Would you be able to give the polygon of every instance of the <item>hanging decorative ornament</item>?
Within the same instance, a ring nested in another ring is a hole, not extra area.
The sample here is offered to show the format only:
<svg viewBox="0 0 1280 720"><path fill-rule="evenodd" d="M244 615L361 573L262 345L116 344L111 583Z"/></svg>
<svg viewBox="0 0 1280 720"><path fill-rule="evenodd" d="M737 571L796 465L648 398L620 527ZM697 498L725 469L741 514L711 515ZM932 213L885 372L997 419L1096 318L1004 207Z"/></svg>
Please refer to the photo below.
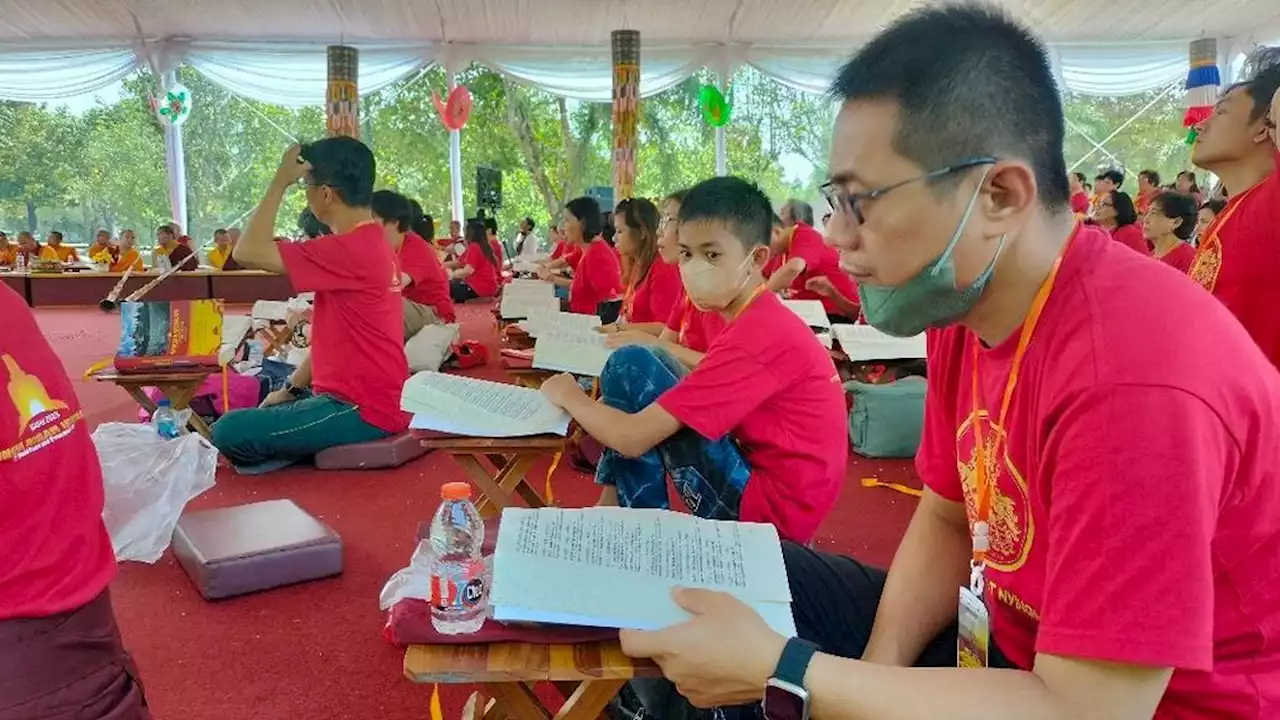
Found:
<svg viewBox="0 0 1280 720"><path fill-rule="evenodd" d="M1185 98L1186 110L1183 120L1183 126L1189 130L1184 142L1188 145L1193 144L1197 135L1196 125L1209 117L1218 98L1221 77L1217 62L1217 41L1212 38L1203 38L1191 42L1189 49L1189 61L1190 67L1185 85Z"/></svg>
<svg viewBox="0 0 1280 720"><path fill-rule="evenodd" d="M437 92L433 92L433 100L443 125L451 131L461 130L465 125L471 112L473 102L472 97L467 87L463 85L458 85L449 93L447 102L443 101Z"/></svg>
<svg viewBox="0 0 1280 720"><path fill-rule="evenodd" d="M191 90L180 84L175 84L162 97L153 97L150 104L162 125L180 126L186 122L191 112L192 99Z"/></svg>
<svg viewBox="0 0 1280 720"><path fill-rule="evenodd" d="M718 128L728 124L731 117L732 107L724 97L719 88L714 85L708 84L702 86L698 93L698 100L704 118L708 125Z"/></svg>

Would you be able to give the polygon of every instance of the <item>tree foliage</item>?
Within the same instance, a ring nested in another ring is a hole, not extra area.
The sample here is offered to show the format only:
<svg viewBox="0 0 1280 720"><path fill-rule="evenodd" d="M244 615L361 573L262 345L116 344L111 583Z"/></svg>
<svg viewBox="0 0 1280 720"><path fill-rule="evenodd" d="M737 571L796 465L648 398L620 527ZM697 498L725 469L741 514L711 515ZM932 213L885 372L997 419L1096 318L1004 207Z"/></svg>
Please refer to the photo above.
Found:
<svg viewBox="0 0 1280 720"><path fill-rule="evenodd" d="M163 131L147 103L156 90L155 79L145 71L126 80L120 101L77 114L43 105L0 102L0 229L63 230L72 241L84 242L99 228L135 228L142 239L152 236L155 225L170 220ZM504 203L498 217L504 235L510 235L521 218L531 215L541 229L557 218L564 202L591 187L609 185L612 136L609 104L569 101L516 83L478 65L459 74L474 96L473 112L461 136L464 206L474 212L476 167L485 166L502 170ZM323 110L320 106L294 110L243 99L184 67L179 78L193 93L193 112L183 129L188 189L189 234L206 243L216 228L240 225L258 201L285 149L293 142L319 139L324 133ZM829 99L801 93L746 68L738 72L728 91L734 117L725 130L729 172L755 180L778 203L792 196L817 201L816 189L823 176L835 107ZM377 153L379 186L393 188L419 200L441 227L450 214L449 135L438 119L431 95L447 93L444 71L431 68L362 100L363 135ZM1149 111L1106 144L1116 160L1096 153L1078 168L1090 175L1117 160L1132 172L1149 166L1169 178L1186 164L1179 92L1112 99L1068 97L1067 162L1073 163L1092 149L1081 133L1100 140L1153 100ZM715 131L700 119L697 89L713 77L704 72L642 103L636 193L656 198L715 174ZM301 192L291 192L278 221L278 232L291 235L304 202ZM784 166L813 167L810 177L785 177Z"/></svg>

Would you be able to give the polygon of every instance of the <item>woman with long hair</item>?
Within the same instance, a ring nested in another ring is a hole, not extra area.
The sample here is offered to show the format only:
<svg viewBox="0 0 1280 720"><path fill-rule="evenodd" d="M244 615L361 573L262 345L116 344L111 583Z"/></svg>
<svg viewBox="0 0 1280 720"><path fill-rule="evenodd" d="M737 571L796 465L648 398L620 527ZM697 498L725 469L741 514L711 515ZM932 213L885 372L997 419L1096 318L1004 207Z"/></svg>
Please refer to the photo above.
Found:
<svg viewBox="0 0 1280 720"><path fill-rule="evenodd" d="M581 250L581 255L571 280L551 273L546 267L539 271L539 277L562 287L568 287L568 308L570 312L584 314L598 314L605 325L615 322L621 305L621 272L618 256L602 239L602 216L596 199L583 196L566 203L562 224L565 242Z"/></svg>
<svg viewBox="0 0 1280 720"><path fill-rule="evenodd" d="M1153 248L1151 255L1183 273L1188 273L1195 256L1195 250L1188 242L1195 230L1197 215L1196 200L1190 195L1168 191L1155 197L1144 219L1144 236Z"/></svg>
<svg viewBox="0 0 1280 720"><path fill-rule="evenodd" d="M656 337L662 330L674 307L682 299L683 287L677 265L665 262L658 249L658 227L660 222L658 209L648 199L627 199L618 205L613 215L615 227L615 246L622 257L624 294L620 319L615 328L619 330L640 330Z"/></svg>
<svg viewBox="0 0 1280 720"><path fill-rule="evenodd" d="M457 260L445 264L450 271L450 293L453 302L463 302L478 298L491 298L497 294L499 283L498 258L489 242L483 221L479 219L472 219L467 221L464 235L466 248L461 257Z"/></svg>
<svg viewBox="0 0 1280 720"><path fill-rule="evenodd" d="M1094 216L1099 225L1107 229L1115 240L1145 255L1150 255L1150 249L1144 237L1142 228L1138 223L1138 215L1132 200L1128 194L1118 190L1113 190L1100 197Z"/></svg>

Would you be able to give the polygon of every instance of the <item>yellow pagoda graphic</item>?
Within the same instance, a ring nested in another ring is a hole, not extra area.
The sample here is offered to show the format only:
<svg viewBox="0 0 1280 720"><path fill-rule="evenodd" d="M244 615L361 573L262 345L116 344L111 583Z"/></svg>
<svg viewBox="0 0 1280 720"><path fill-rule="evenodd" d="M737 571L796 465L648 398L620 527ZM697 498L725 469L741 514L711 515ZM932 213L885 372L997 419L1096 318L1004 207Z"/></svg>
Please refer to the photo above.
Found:
<svg viewBox="0 0 1280 720"><path fill-rule="evenodd" d="M68 410L69 406L64 402L51 398L40 379L22 369L10 354L3 354L3 361L9 376L7 390L9 397L18 413L20 432L25 431L34 419L46 413L57 410Z"/></svg>

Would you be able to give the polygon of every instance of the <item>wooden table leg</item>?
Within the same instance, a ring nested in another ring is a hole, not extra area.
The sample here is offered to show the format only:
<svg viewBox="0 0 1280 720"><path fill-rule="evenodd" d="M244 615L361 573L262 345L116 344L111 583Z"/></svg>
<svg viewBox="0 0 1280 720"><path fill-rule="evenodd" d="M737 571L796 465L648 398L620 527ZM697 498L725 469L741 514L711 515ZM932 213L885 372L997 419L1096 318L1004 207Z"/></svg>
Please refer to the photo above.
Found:
<svg viewBox="0 0 1280 720"><path fill-rule="evenodd" d="M501 709L511 720L547 720L550 716L531 689L522 682L502 682L500 683L486 683L484 686L487 693L492 695Z"/></svg>
<svg viewBox="0 0 1280 720"><path fill-rule="evenodd" d="M554 720L595 720L601 717L604 709L626 683L626 679L600 679L581 682L576 690L556 715Z"/></svg>
<svg viewBox="0 0 1280 720"><path fill-rule="evenodd" d="M530 507L545 507L545 501L526 480L527 473L542 452L534 453L515 452L505 457L495 476L480 462L480 456L473 454L459 454L454 456L468 473L483 495L475 504L482 517L490 517L500 513L502 509L516 505L515 498L516 494ZM493 455L486 452L485 456Z"/></svg>
<svg viewBox="0 0 1280 720"><path fill-rule="evenodd" d="M204 380L202 379L195 382L187 381L179 383L169 383L155 385L169 400L172 408L176 411L188 410L190 402ZM211 439L211 430L201 417L195 412L191 410L188 424L191 428L207 439Z"/></svg>
<svg viewBox="0 0 1280 720"><path fill-rule="evenodd" d="M487 518L500 514L503 508L515 505L514 499L507 490L502 487L482 464L476 456L468 454L458 454L453 457L462 465L480 491L482 497L478 498L476 505L477 510L482 517Z"/></svg>

